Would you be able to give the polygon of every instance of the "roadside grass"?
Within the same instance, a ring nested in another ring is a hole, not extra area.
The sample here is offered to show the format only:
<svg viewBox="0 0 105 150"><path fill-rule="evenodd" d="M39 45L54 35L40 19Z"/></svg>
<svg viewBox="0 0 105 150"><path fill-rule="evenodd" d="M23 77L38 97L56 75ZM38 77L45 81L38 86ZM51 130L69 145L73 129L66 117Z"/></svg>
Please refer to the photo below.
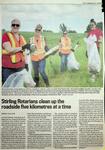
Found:
<svg viewBox="0 0 105 150"><path fill-rule="evenodd" d="M60 57L57 52L55 55L52 55L46 59L46 71L50 82L50 86L53 87L102 87L103 85L103 78L102 69L99 75L97 75L97 78L95 82L91 82L89 73L88 72L87 66L88 60L86 56L86 46L83 39L85 36L85 34L73 33L72 33L68 35L71 38L72 42L72 47L74 48L77 42L79 41L80 45L78 49L75 52L76 59L77 59L80 64L80 70L78 71L67 71L63 73L60 72ZM61 33L43 32L45 33L43 33L46 38L49 48L51 48L55 46L59 43L59 40L61 36ZM35 34L31 32L22 32L22 34L25 38L28 43L29 39L29 38L33 36ZM42 87L46 85L44 83L40 76L40 86ZM101 62L103 61L103 57L102 46L100 52Z"/></svg>

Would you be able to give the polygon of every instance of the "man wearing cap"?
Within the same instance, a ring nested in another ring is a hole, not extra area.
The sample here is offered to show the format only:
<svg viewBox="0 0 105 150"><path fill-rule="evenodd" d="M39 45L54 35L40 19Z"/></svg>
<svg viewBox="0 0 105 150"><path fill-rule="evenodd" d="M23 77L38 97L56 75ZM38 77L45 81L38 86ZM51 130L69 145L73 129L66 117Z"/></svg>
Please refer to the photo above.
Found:
<svg viewBox="0 0 105 150"><path fill-rule="evenodd" d="M68 31L63 31L63 35L60 40L59 47L59 54L61 58L61 72L62 72L66 71L67 67L67 58L70 53L71 47L71 39L68 37L67 32Z"/></svg>
<svg viewBox="0 0 105 150"><path fill-rule="evenodd" d="M45 37L42 36L42 26L39 24L38 24L35 29L34 37L30 38L30 44L34 44L35 46L35 50L33 54L31 55L32 65L33 63L34 75L34 80L36 83L36 87L39 87L39 73L40 73L47 87L49 86L49 81L45 71L46 61L44 57L44 56L46 52L47 51L49 50L47 46L46 40Z"/></svg>
<svg viewBox="0 0 105 150"><path fill-rule="evenodd" d="M12 74L16 72L18 72L25 68L25 57L23 51L23 50L27 48L28 50L30 46L29 44L26 44L26 42L23 36L19 34L20 25L20 21L17 19L15 19L11 21L11 32L7 32L3 34L2 39L2 83L4 83L8 77Z"/></svg>

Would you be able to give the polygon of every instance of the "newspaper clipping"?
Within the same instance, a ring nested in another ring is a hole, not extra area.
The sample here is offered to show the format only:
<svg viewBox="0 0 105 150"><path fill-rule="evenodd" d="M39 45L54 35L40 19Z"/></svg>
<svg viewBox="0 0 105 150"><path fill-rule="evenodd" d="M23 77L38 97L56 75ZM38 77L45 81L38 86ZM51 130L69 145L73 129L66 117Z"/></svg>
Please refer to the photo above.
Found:
<svg viewBox="0 0 105 150"><path fill-rule="evenodd" d="M36 2L32 0L26 2L18 0L19 1L2 0L0 3L0 44L1 48L0 59L0 125L0 149L9 150L36 150L40 149L53 150L57 149L58 150L64 149L65 150L105 150L105 126L104 95L104 23L103 25L104 18L102 10L102 2L99 0L84 0L72 1L65 0L53 1L45 0Z"/></svg>

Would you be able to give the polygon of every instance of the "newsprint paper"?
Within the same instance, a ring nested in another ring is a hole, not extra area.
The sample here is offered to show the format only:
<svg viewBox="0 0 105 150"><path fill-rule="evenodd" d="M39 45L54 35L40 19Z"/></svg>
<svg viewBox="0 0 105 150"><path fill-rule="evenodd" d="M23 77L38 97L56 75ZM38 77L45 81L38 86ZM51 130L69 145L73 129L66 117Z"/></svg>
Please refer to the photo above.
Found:
<svg viewBox="0 0 105 150"><path fill-rule="evenodd" d="M29 0L25 1L21 0L16 1L12 0L0 0L0 44L1 48L0 59L0 133L0 149L6 150L10 149L11 150L56 150L105 150L105 131L104 118L105 114L104 109L104 27L103 22L104 18L102 10L102 4L101 0L77 0L79 1L69 0L48 0L40 1Z"/></svg>

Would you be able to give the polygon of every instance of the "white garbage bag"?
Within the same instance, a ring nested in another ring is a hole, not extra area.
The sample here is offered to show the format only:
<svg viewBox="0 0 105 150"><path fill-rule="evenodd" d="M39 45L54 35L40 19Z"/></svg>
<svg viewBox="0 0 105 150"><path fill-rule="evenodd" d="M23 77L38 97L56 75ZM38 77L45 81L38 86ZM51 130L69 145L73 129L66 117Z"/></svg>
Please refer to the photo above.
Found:
<svg viewBox="0 0 105 150"><path fill-rule="evenodd" d="M26 71L28 70L24 69L22 71L15 73L14 73L8 77L4 84L3 83L3 87L20 87L18 88L25 87L35 87L36 84L33 79L30 73Z"/></svg>
<svg viewBox="0 0 105 150"><path fill-rule="evenodd" d="M30 54L30 50L26 49L25 50L25 54L24 52L25 58L25 63L28 64L29 71L28 71L30 74L31 76L32 70L32 63Z"/></svg>
<svg viewBox="0 0 105 150"><path fill-rule="evenodd" d="M88 68L89 72L91 72L95 73L100 72L101 68L101 63L99 54L96 43L97 39L95 35L90 35L89 37L84 39L84 41L85 41L87 45L87 49L88 61Z"/></svg>
<svg viewBox="0 0 105 150"><path fill-rule="evenodd" d="M80 69L80 65L78 61L77 61L75 57L74 52L70 51L72 52L68 55L67 62L67 66L68 70L79 70Z"/></svg>

